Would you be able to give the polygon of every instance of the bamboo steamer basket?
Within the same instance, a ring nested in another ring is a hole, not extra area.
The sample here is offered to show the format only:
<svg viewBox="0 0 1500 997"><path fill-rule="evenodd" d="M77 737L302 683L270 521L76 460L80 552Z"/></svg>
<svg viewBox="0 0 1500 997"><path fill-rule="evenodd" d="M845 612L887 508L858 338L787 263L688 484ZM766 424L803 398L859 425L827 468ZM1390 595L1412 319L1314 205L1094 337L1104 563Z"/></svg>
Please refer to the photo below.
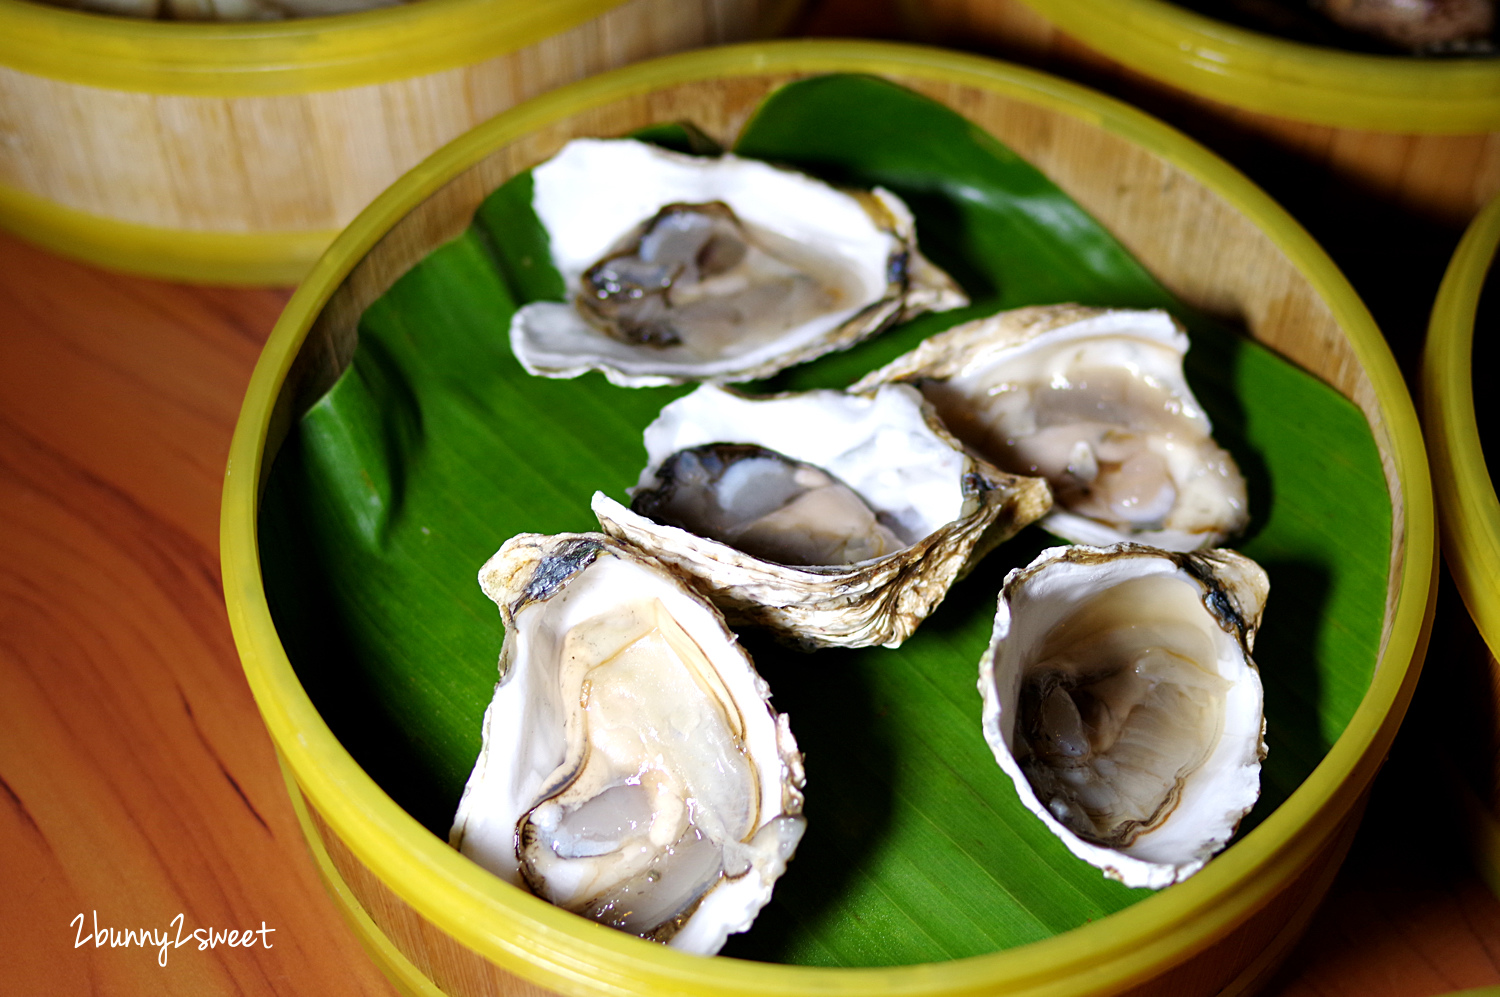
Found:
<svg viewBox="0 0 1500 997"><path fill-rule="evenodd" d="M1452 259L1434 307L1423 359L1422 386L1424 420L1433 463L1434 487L1439 502L1443 559L1469 617L1454 605L1443 624L1450 641L1448 666L1462 674L1446 676L1442 723L1456 732L1457 748L1466 763L1447 766L1464 774L1454 786L1466 815L1471 849L1481 876L1500 896L1500 659L1500 504L1483 449L1475 413L1472 366L1477 311L1500 243L1500 198L1495 198L1471 224ZM1453 724L1452 710L1460 711L1460 723Z"/></svg>
<svg viewBox="0 0 1500 997"><path fill-rule="evenodd" d="M900 0L907 21L917 33L954 44L986 47L1010 58L1083 77L1112 91L1117 88L1176 112L1171 117L1197 134L1210 129L1268 144L1426 220L1461 229L1500 187L1500 59L1426 59L1353 53L1289 41L1214 20L1166 0ZM1206 128L1193 126L1205 115L1212 123Z"/></svg>
<svg viewBox="0 0 1500 997"><path fill-rule="evenodd" d="M1302 931L1348 848L1369 787L1407 706L1425 647L1435 553L1430 486L1414 410L1389 352L1357 296L1311 239L1260 191L1202 148L1135 110L1067 82L987 59L879 43L803 42L743 46L671 57L605 75L531 101L467 134L388 190L341 235L291 300L257 366L234 438L221 511L225 596L246 674L278 751L293 800L324 878L377 961L410 993L828 995L1199 995L1248 992L1269 974ZM360 312L430 250L464 230L481 198L508 178L548 157L573 136L619 134L657 121L690 119L720 141L731 139L762 97L784 81L829 72L874 73L954 107L1038 166L1120 237L1155 275L1189 304L1240 320L1253 336L1327 380L1363 410L1381 452L1393 507L1393 550L1383 642L1372 684L1347 730L1301 787L1257 828L1193 878L1109 917L1050 939L993 954L937 964L875 969L818 969L689 956L592 925L507 885L462 857L394 804L336 741L306 695L276 635L259 572L256 531L258 495L289 426L349 362ZM1212 243L1189 245L1183 233L1214 231Z"/></svg>
<svg viewBox="0 0 1500 997"><path fill-rule="evenodd" d="M439 147L492 116L546 90L630 62L696 47L759 37L786 25L799 0L430 0L339 16L272 22L212 23L166 22L89 14L20 0L0 0L0 225L48 248L102 266L171 279L234 284L295 284L352 217L393 181Z"/></svg>

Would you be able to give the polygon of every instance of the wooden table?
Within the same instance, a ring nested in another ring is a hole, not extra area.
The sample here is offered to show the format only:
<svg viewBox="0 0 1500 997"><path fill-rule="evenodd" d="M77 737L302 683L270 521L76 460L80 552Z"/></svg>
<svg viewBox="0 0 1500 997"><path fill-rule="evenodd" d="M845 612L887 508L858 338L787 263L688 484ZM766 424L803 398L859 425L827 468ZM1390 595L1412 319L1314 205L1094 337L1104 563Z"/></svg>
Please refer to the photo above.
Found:
<svg viewBox="0 0 1500 997"><path fill-rule="evenodd" d="M0 839L0 995L393 995L322 890L295 822L273 752L239 668L222 603L218 566L218 509L221 475L242 391L288 292L187 287L111 274L60 259L0 234ZM1436 792L1422 728L1408 725L1379 781L1353 853L1304 940L1268 992L1289 997L1421 997L1500 982L1500 904L1466 866L1449 810ZM1431 303L1438 269L1428 265L1393 296L1380 269L1352 255L1342 260L1407 359L1420 335L1410 321ZM101 929L268 929L248 947L172 948L161 966L158 950L94 945L94 913ZM1425 682L1416 709L1437 717L1443 704L1424 702ZM1434 237L1449 252L1458 234Z"/></svg>

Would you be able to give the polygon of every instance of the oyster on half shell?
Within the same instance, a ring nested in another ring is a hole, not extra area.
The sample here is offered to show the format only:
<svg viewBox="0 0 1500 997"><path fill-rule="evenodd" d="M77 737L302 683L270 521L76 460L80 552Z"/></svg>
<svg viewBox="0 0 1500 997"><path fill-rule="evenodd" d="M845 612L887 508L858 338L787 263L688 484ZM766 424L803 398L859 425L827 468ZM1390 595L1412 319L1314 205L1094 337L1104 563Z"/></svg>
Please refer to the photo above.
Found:
<svg viewBox="0 0 1500 997"><path fill-rule="evenodd" d="M985 553L1045 512L1051 501L1045 482L1002 472L966 452L938 423L916 389L892 384L861 395L827 390L754 398L707 385L665 407L645 433L648 462L633 493L632 509L596 492L592 505L605 533L637 546L682 572L735 622L763 627L782 640L804 647L898 646L944 597L950 585Z"/></svg>
<svg viewBox="0 0 1500 997"><path fill-rule="evenodd" d="M532 302L515 313L510 330L512 350L529 373L570 378L596 368L618 385L645 386L694 381L748 381L850 345L906 317L968 303L958 286L918 252L912 215L900 199L880 188L868 192L839 190L802 173L735 156L687 156L634 140L578 139L534 170L533 209L548 233L552 261L564 281L568 300Z"/></svg>
<svg viewBox="0 0 1500 997"><path fill-rule="evenodd" d="M991 644L979 664L983 731L1000 766L1012 779L1022 801L1078 856L1129 886L1159 888L1189 877L1225 846L1259 796L1260 763L1265 754L1261 681L1250 655L1269 587L1265 572L1251 560L1226 549L1177 554L1130 543L1104 548L1078 546L1047 549L1026 568L1011 571L1000 594Z"/></svg>
<svg viewBox="0 0 1500 997"><path fill-rule="evenodd" d="M955 327L926 340L915 350L859 381L851 391L894 381L916 383L957 437L1004 470L1046 477L1057 504L1041 524L1046 530L1075 543L1102 544L1130 541L1181 551L1217 546L1249 522L1245 482L1232 456L1213 441L1211 424L1182 375L1188 337L1168 313L1058 305L1016 309Z"/></svg>
<svg viewBox="0 0 1500 997"><path fill-rule="evenodd" d="M803 763L785 717L770 710L768 688L715 609L654 560L599 534L512 537L480 571L481 587L499 606L506 630L500 661L501 677L484 719L483 746L459 805L450 836L453 846L507 880L552 903L627 932L699 954L717 953L729 934L746 930L766 901L803 833Z"/></svg>

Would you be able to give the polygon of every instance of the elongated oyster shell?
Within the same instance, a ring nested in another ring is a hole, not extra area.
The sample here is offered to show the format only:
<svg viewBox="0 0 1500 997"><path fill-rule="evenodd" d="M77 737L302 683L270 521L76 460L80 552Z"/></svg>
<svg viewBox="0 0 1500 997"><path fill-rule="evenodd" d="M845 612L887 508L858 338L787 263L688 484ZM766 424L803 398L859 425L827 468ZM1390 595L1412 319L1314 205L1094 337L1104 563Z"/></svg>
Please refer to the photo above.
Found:
<svg viewBox="0 0 1500 997"><path fill-rule="evenodd" d="M1269 587L1265 572L1251 560L1229 550L1178 553L1132 544L1053 548L1008 575L1000 594L992 640L980 664L982 728L1000 766L1012 778L1022 801L1078 856L1131 887L1160 888L1191 876L1227 843L1259 795L1260 762L1265 754L1261 682L1250 655Z"/></svg>
<svg viewBox="0 0 1500 997"><path fill-rule="evenodd" d="M1189 343L1185 334L1166 312L1101 309L1061 305L1017 309L961 325L924 341L917 349L859 381L851 391L895 381L916 383L955 435L998 466L1016 473L1044 475L1052 487L1056 504L1041 525L1050 532L1076 543L1106 544L1129 540L1180 551L1216 546L1249 522L1245 482L1232 457L1213 441L1210 422L1183 377L1182 362Z"/></svg>
<svg viewBox="0 0 1500 997"><path fill-rule="evenodd" d="M768 688L716 610L656 561L601 535L521 535L508 541L480 572L481 587L498 604L506 629L500 680L485 716L483 746L458 808L450 838L455 847L502 877L560 906L625 931L703 955L717 952L729 934L746 930L766 902L803 832L802 760L785 717L770 710Z"/></svg>
<svg viewBox="0 0 1500 997"><path fill-rule="evenodd" d="M533 208L549 234L552 261L564 279L570 301L528 303L511 320L511 345L520 362L533 374L569 378L597 368L618 385L644 386L695 381L724 382L752 380L854 343L908 316L968 303L957 284L918 253L912 216L904 204L888 191L846 192L794 171L734 156L691 157L632 140L578 139L534 170Z"/></svg>
<svg viewBox="0 0 1500 997"><path fill-rule="evenodd" d="M654 521L597 492L592 505L605 532L642 548L690 577L735 622L765 627L781 638L805 647L898 646L943 598L952 582L995 545L1044 513L1051 501L1044 481L1004 473L965 452L936 421L918 393L907 385L891 385L860 395L828 390L755 398L707 385L665 407L644 435L649 460L633 493L638 503L663 488L662 470L676 455L709 443L751 444L820 470L852 491L867 508L854 516L874 519L901 543L897 550L855 563L792 565L755 556L723 542ZM802 533L815 529L802 521L791 528ZM851 549L873 542L861 537Z"/></svg>

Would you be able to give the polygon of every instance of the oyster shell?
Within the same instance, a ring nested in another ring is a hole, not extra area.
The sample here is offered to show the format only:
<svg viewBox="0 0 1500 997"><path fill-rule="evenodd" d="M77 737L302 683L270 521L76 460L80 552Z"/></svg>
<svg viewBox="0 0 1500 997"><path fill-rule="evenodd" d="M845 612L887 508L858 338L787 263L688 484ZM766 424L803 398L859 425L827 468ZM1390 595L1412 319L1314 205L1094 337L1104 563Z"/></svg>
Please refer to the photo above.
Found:
<svg viewBox="0 0 1500 997"><path fill-rule="evenodd" d="M480 572L480 585L499 607L507 631L500 658L501 677L484 719L483 746L458 808L450 838L456 848L506 879L560 906L614 927L691 952L713 954L731 933L747 930L804 832L802 760L785 717L770 710L768 689L718 612L654 560L601 535L521 535L508 541Z"/></svg>
<svg viewBox="0 0 1500 997"><path fill-rule="evenodd" d="M1159 888L1189 877L1226 844L1259 795L1260 763L1265 754L1261 682L1250 655L1269 587L1265 572L1250 559L1226 549L1179 554L1129 543L1105 548L1077 546L1047 549L1027 567L1009 573L999 598L991 644L980 662L983 734L1024 802L1076 855L1129 886Z"/></svg>
<svg viewBox="0 0 1500 997"><path fill-rule="evenodd" d="M851 391L895 381L916 383L956 436L998 466L1016 473L1043 475L1052 487L1056 504L1041 526L1075 543L1105 544L1130 540L1179 551L1216 546L1249 522L1245 482L1232 457L1214 442L1210 422L1187 385L1181 366L1189 341L1175 321L1163 311L1112 310L1062 305L1018 309L960 325L924 341L917 349L863 378Z"/></svg>
<svg viewBox="0 0 1500 997"><path fill-rule="evenodd" d="M808 549L846 558L864 553L876 555L850 563L807 564L805 551L779 552L776 561L650 518L596 492L592 505L605 532L651 553L687 576L735 622L768 628L776 636L804 647L898 646L943 598L950 584L990 549L1045 512L1050 500L1044 481L1004 473L965 452L934 418L917 390L894 384L861 395L828 390L756 398L707 385L665 407L644 435L649 460L634 491L636 509L661 510L660 493L677 482L663 478L678 454L710 444L750 444L790 461L793 479L811 468L857 497L857 506L831 486L796 493L787 482L760 486L749 517L761 533L790 521L791 534L824 533ZM847 512L856 528L811 523L800 518L802 511L831 507ZM880 554L893 538L898 548ZM775 501L761 502L769 489Z"/></svg>
<svg viewBox="0 0 1500 997"><path fill-rule="evenodd" d="M1417 53L1449 52L1475 54L1492 52L1496 17L1495 0L1310 0L1314 9L1344 29L1383 41L1396 48Z"/></svg>
<svg viewBox="0 0 1500 997"><path fill-rule="evenodd" d="M730 155L710 158L683 155L633 140L578 139L534 170L533 208L549 235L552 261L564 279L570 301L529 303L513 316L510 334L513 352L530 373L569 378L597 368L617 385L645 386L694 381L748 381L854 343L908 316L967 304L957 284L918 253L912 216L904 204L888 191L844 192L801 173Z"/></svg>

